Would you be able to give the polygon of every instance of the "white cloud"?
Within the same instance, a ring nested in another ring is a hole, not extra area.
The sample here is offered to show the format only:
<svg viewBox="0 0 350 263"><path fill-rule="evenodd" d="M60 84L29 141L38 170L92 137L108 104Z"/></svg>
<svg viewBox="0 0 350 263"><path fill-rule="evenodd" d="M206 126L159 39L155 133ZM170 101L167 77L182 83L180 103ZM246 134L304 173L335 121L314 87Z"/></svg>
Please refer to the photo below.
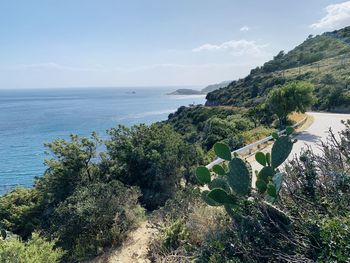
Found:
<svg viewBox="0 0 350 263"><path fill-rule="evenodd" d="M250 29L250 27L246 26L244 26L240 28L241 33L242 32L251 30Z"/></svg>
<svg viewBox="0 0 350 263"><path fill-rule="evenodd" d="M325 10L327 14L321 19L317 22L311 25L310 27L316 29L331 29L338 28L350 25L350 1L346 1L346 2L336 4L328 5L325 9Z"/></svg>
<svg viewBox="0 0 350 263"><path fill-rule="evenodd" d="M258 44L254 41L248 41L243 39L241 40L232 40L224 42L220 44L213 44L207 43L195 48L192 50L193 52L210 51L227 51L236 56L249 55L256 56L260 56L265 54L264 50L263 49L267 46L265 45L260 45Z"/></svg>

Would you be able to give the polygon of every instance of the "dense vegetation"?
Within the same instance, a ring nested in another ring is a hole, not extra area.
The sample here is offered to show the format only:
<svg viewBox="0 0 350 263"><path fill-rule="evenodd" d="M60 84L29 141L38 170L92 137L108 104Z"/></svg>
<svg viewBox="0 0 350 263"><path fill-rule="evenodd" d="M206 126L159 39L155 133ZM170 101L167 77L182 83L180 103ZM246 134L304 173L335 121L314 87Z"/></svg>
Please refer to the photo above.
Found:
<svg viewBox="0 0 350 263"><path fill-rule="evenodd" d="M169 117L168 121L151 125L136 125L129 128L121 126L108 130L108 139L101 140L94 132L90 138L82 138L72 134L70 140L59 139L46 145L50 157L46 160L47 170L43 176L37 178L33 189L17 188L0 198L0 224L2 229L19 236L23 241L30 240L33 234L37 232L44 238L54 241L56 246L65 251L64 261L79 261L99 254L112 245L117 246L121 244L129 231L136 227L144 215L144 209L151 211L164 205L166 201L185 186L189 186L197 183L194 176L195 167L211 160L210 150L216 141L226 141L233 149L244 145L244 137L264 136L274 130L260 125L256 126L246 117L247 111L243 109L223 108L212 108L197 106L187 108L183 107ZM3 242L15 242L6 240Z"/></svg>
<svg viewBox="0 0 350 263"><path fill-rule="evenodd" d="M64 261L71 261L81 260L99 254L112 245L116 246L120 245L129 231L137 226L139 221L144 218L144 208L151 211L161 206L182 187L182 183L189 184L195 182L193 167L205 162L207 158L202 149L196 143L190 144L168 124L161 123L148 126L144 125L137 125L130 128L119 126L108 131L108 138L102 142L95 133L89 138L83 138L73 135L69 141L59 139L46 145L50 153L50 158L46 161L47 169L44 175L36 180L33 189L17 188L0 198L0 222L1 228L17 235L25 241L30 238L35 231L40 233L43 237L54 240L57 246L65 250Z"/></svg>
<svg viewBox="0 0 350 263"><path fill-rule="evenodd" d="M191 178L191 167L203 161L204 156L200 148L190 145L183 141L182 137L177 133L168 125L163 125L155 124L148 127L144 125L139 125L128 128L122 126L109 130L110 139L106 141L107 153L109 157L105 164L111 175L114 174L117 179L128 185L132 185L139 186L142 194L141 199L141 203L147 208L152 210L164 204L167 199L173 196L174 192L179 188L182 179L189 181Z"/></svg>
<svg viewBox="0 0 350 263"><path fill-rule="evenodd" d="M285 85L274 89L268 94L267 104L268 109L277 116L279 120L280 127L281 127L288 122L288 115L295 111L300 112L304 112L313 105L314 100L313 93L313 88L311 84L306 82L292 82Z"/></svg>
<svg viewBox="0 0 350 263"><path fill-rule="evenodd" d="M70 140L58 139L46 145L49 155L45 162L47 169L43 176L37 178L32 189L16 188L0 198L0 262L74 262L86 260L102 253L111 247L119 247L128 235L147 215L159 230L159 234L152 243L149 258L155 262L260 262L345 262L349 259L350 197L349 165L350 161L350 121L338 139L331 132L329 141L323 145L323 155L318 156L308 149L287 165L286 174L277 169L287 158L294 142L290 138L291 128L286 136L278 137L275 131L289 124L288 115L294 111L303 112L313 105L318 109L333 110L342 106L344 111L350 103L347 75L348 67L337 64L347 51L349 28L311 38L287 54L281 53L262 67L255 70L247 77L208 95L208 103L228 106L198 106L181 107L165 121L147 126L142 124L130 127L118 126L107 131L107 139L102 140L94 133L88 138L71 135ZM256 158L264 167L257 175L256 188L251 188L253 175L250 166L236 156L231 157L231 151L273 133L276 140L271 154L258 153ZM215 154L229 162L208 171L203 165L216 158ZM321 70L325 62L329 71ZM319 62L316 68L308 63ZM209 189L203 191L203 184Z"/></svg>
<svg viewBox="0 0 350 263"><path fill-rule="evenodd" d="M165 122L173 126L174 130L181 134L186 141L192 144L194 143L198 144L207 151L211 149L216 142L221 141L225 141L230 147L233 150L242 146L246 143L250 141L252 136L255 138L264 137L273 131L269 128L273 120L267 120L262 118L254 123L250 118L247 109L242 108L224 107L206 107L198 105L200 106L185 107L181 107L174 113L169 115L169 119Z"/></svg>
<svg viewBox="0 0 350 263"><path fill-rule="evenodd" d="M40 237L38 233L33 233L33 238L26 242L21 242L17 237L11 237L4 241L2 239L0 242L0 262L17 263L36 263L40 262L53 263L58 262L63 257L64 253L61 249L55 247L55 242L46 240Z"/></svg>
<svg viewBox="0 0 350 263"><path fill-rule="evenodd" d="M266 100L268 93L277 86L291 82L303 80L312 83L315 88L315 93L317 100L314 105L314 109L318 110L349 111L350 99L349 79L350 69L349 65L350 61L350 26L343 29L313 37L312 35L304 42L286 54L282 51L270 61L265 63L263 66L252 70L248 76L240 80L234 81L225 88L213 91L207 95L207 105L220 105L243 106L249 107L258 105Z"/></svg>
<svg viewBox="0 0 350 263"><path fill-rule="evenodd" d="M213 157L210 150L216 141L228 142L232 149L242 146L245 140L268 135L273 129L259 123L255 125L247 116L247 110L230 108L196 106L187 108L183 107L169 117L168 121L147 126L142 124L129 127L119 126L109 130L107 139L101 140L94 132L90 138L84 138L74 135L68 140L59 139L46 145L50 156L46 161L47 169L44 175L36 179L34 189L17 188L0 198L0 227L9 233L18 235L19 240L6 239L3 247L12 246L12 242L18 242L23 246L39 233L40 237L49 240L65 253L58 253L57 260L62 257L67 262L81 261L99 254L109 247L120 245L131 230L138 226L139 222L144 219L145 210L152 211L162 206L178 192L185 187L197 184L194 174L195 167L208 161Z"/></svg>
<svg viewBox="0 0 350 263"><path fill-rule="evenodd" d="M7 230L18 235L25 240L30 237L32 232L36 231L46 238L55 240L57 245L68 252L64 255L65 261L72 261L90 257L103 250L103 248L112 244L120 244L129 230L136 226L143 214L143 210L137 202L141 192L135 187L128 187L104 171L105 156L98 155L96 150L100 142L94 134L91 138L80 138L76 136L71 136L71 140L67 141L59 139L47 145L52 154L52 158L46 161L48 168L45 174L36 180L34 188L30 189L23 189L19 188L3 196L0 203L0 225Z"/></svg>
<svg viewBox="0 0 350 263"><path fill-rule="evenodd" d="M210 179L200 168L199 177L201 181L209 183L210 192L206 191L200 193L200 189L188 189L179 193L154 215L154 222L161 225L159 238L153 241L149 255L154 262L210 262L348 262L350 255L349 243L350 239L350 205L350 182L349 177L350 165L350 121L348 121L339 137L330 132L329 140L322 145L322 155L315 155L311 149L306 149L300 157L289 162L285 174L281 174L276 168L286 157L289 151L278 152L283 148L273 146L271 156L260 153L256 155L257 160L266 166L258 173L257 189L249 189L249 177L236 172L250 173L243 162L236 158L231 160L235 165L228 164L228 168L213 168L217 176ZM276 144L293 143L286 137L276 138ZM229 158L222 147L218 147L217 153L222 157ZM258 183L259 180L267 180L267 185ZM283 183L279 180L283 176ZM271 177L266 175L275 174ZM231 177L237 179L232 181Z"/></svg>

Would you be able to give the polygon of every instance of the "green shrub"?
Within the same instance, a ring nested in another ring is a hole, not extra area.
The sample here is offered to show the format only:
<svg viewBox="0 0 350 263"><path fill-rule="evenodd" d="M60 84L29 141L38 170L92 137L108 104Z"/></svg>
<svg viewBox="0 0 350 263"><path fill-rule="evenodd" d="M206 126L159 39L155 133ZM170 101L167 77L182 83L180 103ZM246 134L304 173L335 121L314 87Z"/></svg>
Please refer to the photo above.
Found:
<svg viewBox="0 0 350 263"><path fill-rule="evenodd" d="M216 142L224 140L234 149L238 148L243 145L241 140L240 142L240 133L253 127L254 123L247 118L245 114L248 111L244 108L222 107L206 107L199 105L200 106L188 107L180 107L177 112L171 114L166 122L172 126L176 132L180 133L187 142L201 145L208 152Z"/></svg>
<svg viewBox="0 0 350 263"><path fill-rule="evenodd" d="M189 236L189 233L184 221L185 220L177 219L171 226L166 229L164 234L163 241L163 246L167 249L176 249L181 245L185 245L185 243Z"/></svg>
<svg viewBox="0 0 350 263"><path fill-rule="evenodd" d="M109 131L110 139L106 142L107 150L110 161L108 165L111 173L113 173L117 179L128 185L139 187L142 193L141 202L147 209L153 210L164 204L166 200L173 196L185 175L184 171L202 160L201 151L194 149L188 149L196 146L190 146L184 142L180 134L176 133L171 126L167 125L154 124L150 126L142 125L138 125L128 128L120 126Z"/></svg>
<svg viewBox="0 0 350 263"><path fill-rule="evenodd" d="M235 132L237 131L236 126L232 121L230 121L216 117L212 117L205 122L204 133L204 145L207 150L211 149L215 143L215 142L224 140L224 139L233 137Z"/></svg>
<svg viewBox="0 0 350 263"><path fill-rule="evenodd" d="M133 228L137 226L143 215L143 211L138 204L139 191L134 188L128 188L118 181L112 181L108 183L97 183L91 184L77 188L75 192L56 208L50 220L50 234L58 239L58 245L68 251L68 258L73 261L85 259L96 255L103 252L104 248L114 245L120 245L128 232Z"/></svg>
<svg viewBox="0 0 350 263"><path fill-rule="evenodd" d="M350 214L345 217L326 218L321 220L319 228L320 228L320 241L322 245L321 251L321 255L318 259L323 262L347 262L350 258Z"/></svg>
<svg viewBox="0 0 350 263"><path fill-rule="evenodd" d="M63 250L55 247L55 242L51 241L47 241L39 236L40 235L34 232L32 238L26 242L23 242L16 238L11 238L4 240L0 240L0 262L7 263L55 263L60 261L64 254Z"/></svg>
<svg viewBox="0 0 350 263"><path fill-rule="evenodd" d="M304 112L313 105L315 99L313 95L313 84L306 82L299 81L288 83L281 87L277 87L271 90L268 95L267 104L273 114L276 114L279 120L280 128L285 126L287 123L288 114L289 114L295 111L300 112Z"/></svg>
<svg viewBox="0 0 350 263"><path fill-rule="evenodd" d="M41 198L39 192L34 189L17 188L6 194L0 198L0 227L5 229L11 232L19 235L24 238L28 238L31 234L40 224L39 218L42 211L40 207Z"/></svg>
<svg viewBox="0 0 350 263"><path fill-rule="evenodd" d="M44 176L37 178L35 183L35 187L42 195L46 206L51 208L56 206L60 202L64 201L67 197L71 195L79 185L88 183L96 180L99 178L96 178L98 174L96 165L93 161L96 157L96 148L100 145L100 141L94 132L90 138L80 137L76 135L71 135L70 140L58 139L45 145L50 153L49 157L51 157L44 161L48 168L45 172Z"/></svg>
<svg viewBox="0 0 350 263"><path fill-rule="evenodd" d="M175 196L167 201L165 206L153 212L152 217L152 223L158 228L159 234L151 243L149 252L149 256L152 262L191 262L198 257L204 247L207 240L217 236L217 232L223 231L229 224L229 219L225 212L206 205L201 199L199 190L188 187L178 191ZM208 262L206 257L205 260L197 262Z"/></svg>
<svg viewBox="0 0 350 263"><path fill-rule="evenodd" d="M261 126L256 128L243 132L242 136L244 140L245 144L249 144L257 141L269 136L270 135L275 131L275 129Z"/></svg>

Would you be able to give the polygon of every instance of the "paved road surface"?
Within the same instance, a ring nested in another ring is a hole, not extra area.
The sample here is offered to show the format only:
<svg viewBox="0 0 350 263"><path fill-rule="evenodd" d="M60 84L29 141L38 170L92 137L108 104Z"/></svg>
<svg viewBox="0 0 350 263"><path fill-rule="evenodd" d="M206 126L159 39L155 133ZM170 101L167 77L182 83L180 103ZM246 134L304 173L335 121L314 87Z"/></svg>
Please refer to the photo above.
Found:
<svg viewBox="0 0 350 263"><path fill-rule="evenodd" d="M298 142L294 145L293 149L292 154L298 154L302 149L306 145L310 145L315 152L319 152L319 147L318 149L317 143L321 140L327 139L329 127L336 133L342 130L344 126L341 124L341 120L350 119L350 114L343 114L321 113L310 112L306 114L314 116L314 121L311 126L307 128L307 129L296 136Z"/></svg>
<svg viewBox="0 0 350 263"><path fill-rule="evenodd" d="M319 152L318 143L321 140L326 140L330 126L335 133L341 131L343 127L340 120L350 119L350 114L343 114L321 113L309 112L306 114L313 116L314 120L310 127L305 130L301 132L296 137L299 141L293 146L293 150L291 156L293 156L300 153L300 152L306 145L310 145L315 153ZM260 170L262 166L259 164L252 157L247 159L252 164L253 171ZM268 147L262 151L266 152L271 150L271 147ZM255 180L253 180L253 185L255 185Z"/></svg>

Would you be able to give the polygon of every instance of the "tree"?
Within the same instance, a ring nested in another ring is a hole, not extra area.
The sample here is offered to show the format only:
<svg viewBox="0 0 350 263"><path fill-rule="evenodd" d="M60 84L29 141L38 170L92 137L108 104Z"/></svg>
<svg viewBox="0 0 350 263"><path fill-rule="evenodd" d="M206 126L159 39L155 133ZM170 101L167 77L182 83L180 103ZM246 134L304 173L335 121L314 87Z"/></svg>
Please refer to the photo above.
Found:
<svg viewBox="0 0 350 263"><path fill-rule="evenodd" d="M236 125L232 122L228 121L227 119L223 119L216 117L212 117L205 122L204 133L205 142L204 140L204 146L206 150L210 150L216 142L221 141L228 138L233 137L235 133L237 133Z"/></svg>
<svg viewBox="0 0 350 263"><path fill-rule="evenodd" d="M93 133L90 139L88 138L81 138L76 135L71 135L70 141L59 139L45 145L49 149L52 158L45 161L45 162L48 167L43 177L38 178L35 183L36 188L42 193L46 203L56 205L73 193L76 187L80 184L94 181L93 174L96 166L92 161L96 156L96 149L100 142L95 133Z"/></svg>
<svg viewBox="0 0 350 263"><path fill-rule="evenodd" d="M257 105L259 106L252 107L249 109L246 115L254 124L255 129L256 128L261 124L262 120L265 116L266 112L265 105Z"/></svg>
<svg viewBox="0 0 350 263"><path fill-rule="evenodd" d="M6 230L21 236L26 240L31 234L40 224L39 218L43 210L40 207L41 200L40 195L36 189L17 188L1 197L0 202L0 228L6 229Z"/></svg>
<svg viewBox="0 0 350 263"><path fill-rule="evenodd" d="M277 87L273 89L268 95L267 104L273 113L277 115L279 122L281 128L285 126L287 122L287 116L294 111L300 112L304 112L312 105L314 101L313 91L313 87L309 82L293 82L285 84L281 87Z"/></svg>
<svg viewBox="0 0 350 263"><path fill-rule="evenodd" d="M96 255L112 244L116 245L120 245L130 229L136 227L142 216L143 210L138 203L138 198L140 194L139 190L134 187L127 187L117 180L113 180L108 183L91 183L86 186L79 186L72 195L58 205L50 219L50 227L48 231L48 236L57 238L57 244L67 251L66 260L70 262L79 262Z"/></svg>
<svg viewBox="0 0 350 263"><path fill-rule="evenodd" d="M185 143L183 148L182 146L180 153L181 157L182 155L183 167L183 172L182 172L187 186L191 183L193 184L198 183L195 176L195 168L198 164L207 163L209 162L209 159L205 158L205 155L203 150L201 146L196 144L189 144Z"/></svg>
<svg viewBox="0 0 350 263"><path fill-rule="evenodd" d="M106 154L96 153L96 149L100 144L100 140L94 135L90 139L72 135L69 141L60 139L46 145L51 152L50 159L46 161L48 168L43 177L37 178L34 188L30 189L18 188L0 198L0 228L19 235L25 240L30 237L33 231L37 231L42 235L50 240L57 239L56 245L67 251L64 257L64 262L74 262L94 256L99 253L107 246L120 244L130 229L136 226L137 221L142 215L143 210L138 202L140 191L135 187L128 187L111 176L110 169L106 165ZM17 241L4 244L20 246ZM21 255L14 251L14 258ZM34 247L31 252L40 254L40 251L35 252ZM52 262L39 260L31 262ZM0 250L0 262L2 262L2 256ZM24 260L15 262L29 262Z"/></svg>
<svg viewBox="0 0 350 263"><path fill-rule="evenodd" d="M186 159L185 155L189 153L195 153L198 151L192 151L184 152L185 143L180 134L174 131L170 125L155 124L148 126L142 124L133 126L129 128L122 126L109 130L110 139L106 142L108 158L110 159L110 173L119 180L128 185L140 187L142 194L141 201L146 208L151 210L155 209L164 204L167 199L173 196L180 184L183 177L183 171L186 164Z"/></svg>

